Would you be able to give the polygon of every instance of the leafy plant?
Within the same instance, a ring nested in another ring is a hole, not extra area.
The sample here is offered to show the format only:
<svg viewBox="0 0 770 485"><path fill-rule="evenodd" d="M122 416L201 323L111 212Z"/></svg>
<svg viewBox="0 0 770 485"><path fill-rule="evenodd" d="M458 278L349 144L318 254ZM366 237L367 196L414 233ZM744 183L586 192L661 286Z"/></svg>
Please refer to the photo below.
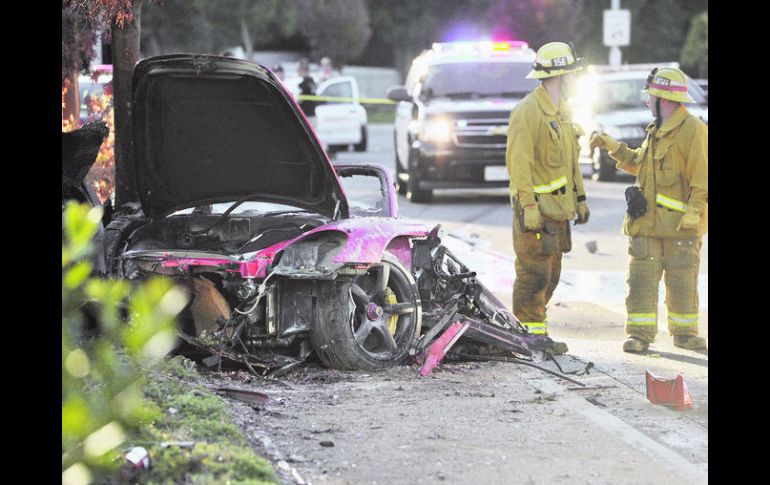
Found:
<svg viewBox="0 0 770 485"><path fill-rule="evenodd" d="M165 278L152 279L134 287L128 281L103 279L93 276L89 258L92 252L91 241L99 226L102 209L70 201L63 214L62 255L62 483L89 483L94 475L112 469L119 463L117 448L134 432L157 417L158 409L146 401L143 392L147 370L160 361L173 347L176 337L175 316L187 305L188 295ZM98 321L96 331L86 332L87 322Z"/></svg>

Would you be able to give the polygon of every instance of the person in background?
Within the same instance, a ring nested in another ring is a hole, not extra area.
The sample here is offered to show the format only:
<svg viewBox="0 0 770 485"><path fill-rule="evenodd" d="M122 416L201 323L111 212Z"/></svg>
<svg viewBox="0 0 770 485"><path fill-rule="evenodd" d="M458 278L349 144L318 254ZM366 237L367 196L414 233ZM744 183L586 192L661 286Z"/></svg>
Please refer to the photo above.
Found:
<svg viewBox="0 0 770 485"><path fill-rule="evenodd" d="M276 77L283 83L285 80L285 73L283 68L280 64L276 64L273 68L272 70Z"/></svg>
<svg viewBox="0 0 770 485"><path fill-rule="evenodd" d="M319 82L323 82L331 78L339 75L339 72L334 71L332 63L330 57L323 57L320 62L321 68L321 73L319 78Z"/></svg>
<svg viewBox="0 0 770 485"><path fill-rule="evenodd" d="M297 73L301 80L299 84L300 93L299 91L299 103L302 110L308 118L315 116L315 110L316 102L312 100L302 99L302 96L314 96L316 93L316 84L314 80L310 75L309 70L309 61L303 58L298 62Z"/></svg>

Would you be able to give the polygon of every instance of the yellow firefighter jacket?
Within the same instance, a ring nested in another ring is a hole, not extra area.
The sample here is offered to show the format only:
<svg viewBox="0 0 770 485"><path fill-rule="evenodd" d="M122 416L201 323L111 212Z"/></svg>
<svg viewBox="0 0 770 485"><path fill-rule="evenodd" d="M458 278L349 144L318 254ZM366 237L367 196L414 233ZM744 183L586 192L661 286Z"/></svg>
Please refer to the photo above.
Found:
<svg viewBox="0 0 770 485"><path fill-rule="evenodd" d="M684 106L679 106L660 128L656 128L654 121L648 125L646 138L640 148L631 149L624 143L610 156L617 161L616 167L637 176L637 184L641 189L647 202L647 213L632 220L626 212L622 231L629 236L644 236L664 238L690 238L707 233L708 215L708 126L689 112ZM699 228L695 229L676 231L677 225L685 212L698 214L700 218Z"/></svg>
<svg viewBox="0 0 770 485"><path fill-rule="evenodd" d="M575 217L577 201L585 199L585 191L578 161L579 150L578 139L584 131L571 121L572 114L568 104L562 98L557 109L545 88L541 85L528 95L512 110L509 120L507 139L506 164L510 179L510 194L512 207L517 200L521 206L537 203L541 214L546 218L557 221L571 220Z"/></svg>

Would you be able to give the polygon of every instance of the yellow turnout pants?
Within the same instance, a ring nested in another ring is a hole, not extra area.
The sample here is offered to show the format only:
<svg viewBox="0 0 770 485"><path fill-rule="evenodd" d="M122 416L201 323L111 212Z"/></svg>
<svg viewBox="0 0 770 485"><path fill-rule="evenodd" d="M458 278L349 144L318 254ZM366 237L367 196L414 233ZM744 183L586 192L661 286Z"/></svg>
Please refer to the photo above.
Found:
<svg viewBox="0 0 770 485"><path fill-rule="evenodd" d="M562 262L562 254L571 251L571 238L569 221L556 222L544 219L544 227L540 231L524 232L522 220L514 215L513 222L513 244L516 257L515 264L516 277L513 286L513 314L534 334L547 334L547 326L546 307L559 281Z"/></svg>
<svg viewBox="0 0 770 485"><path fill-rule="evenodd" d="M698 312L699 304L697 287L701 244L701 238L681 239L665 239L643 236L630 237L629 253L630 261L627 279L628 293L626 301L627 313L626 334L648 342L653 342L657 332L658 289L661 276L664 276L666 291L665 301L668 315L668 328L671 335L698 336Z"/></svg>

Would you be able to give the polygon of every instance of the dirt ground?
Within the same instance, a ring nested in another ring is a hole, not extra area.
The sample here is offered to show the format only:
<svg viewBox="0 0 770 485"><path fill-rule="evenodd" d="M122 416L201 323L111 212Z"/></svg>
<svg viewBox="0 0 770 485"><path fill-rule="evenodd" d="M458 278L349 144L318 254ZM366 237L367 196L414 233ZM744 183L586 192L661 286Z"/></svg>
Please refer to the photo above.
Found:
<svg viewBox="0 0 770 485"><path fill-rule="evenodd" d="M271 460L284 483L375 484L453 483L589 483L594 484L707 483L708 457L708 353L675 349L663 331L649 352L635 356L621 351L622 321L613 310L585 303L561 302L553 308L553 331L570 345L569 355L558 358L565 373L585 368L588 362L595 364L588 374L571 377L585 384L585 388L537 369L513 363L489 362L446 362L425 378L419 378L414 364L376 374L334 371L310 364L276 381L255 377L243 371L204 375L204 384L249 389L267 394L270 399L258 407L232 399L232 413L259 453ZM695 402L692 410L678 411L650 403L645 396L644 369L669 379L682 372ZM552 362L542 365L556 371Z"/></svg>

